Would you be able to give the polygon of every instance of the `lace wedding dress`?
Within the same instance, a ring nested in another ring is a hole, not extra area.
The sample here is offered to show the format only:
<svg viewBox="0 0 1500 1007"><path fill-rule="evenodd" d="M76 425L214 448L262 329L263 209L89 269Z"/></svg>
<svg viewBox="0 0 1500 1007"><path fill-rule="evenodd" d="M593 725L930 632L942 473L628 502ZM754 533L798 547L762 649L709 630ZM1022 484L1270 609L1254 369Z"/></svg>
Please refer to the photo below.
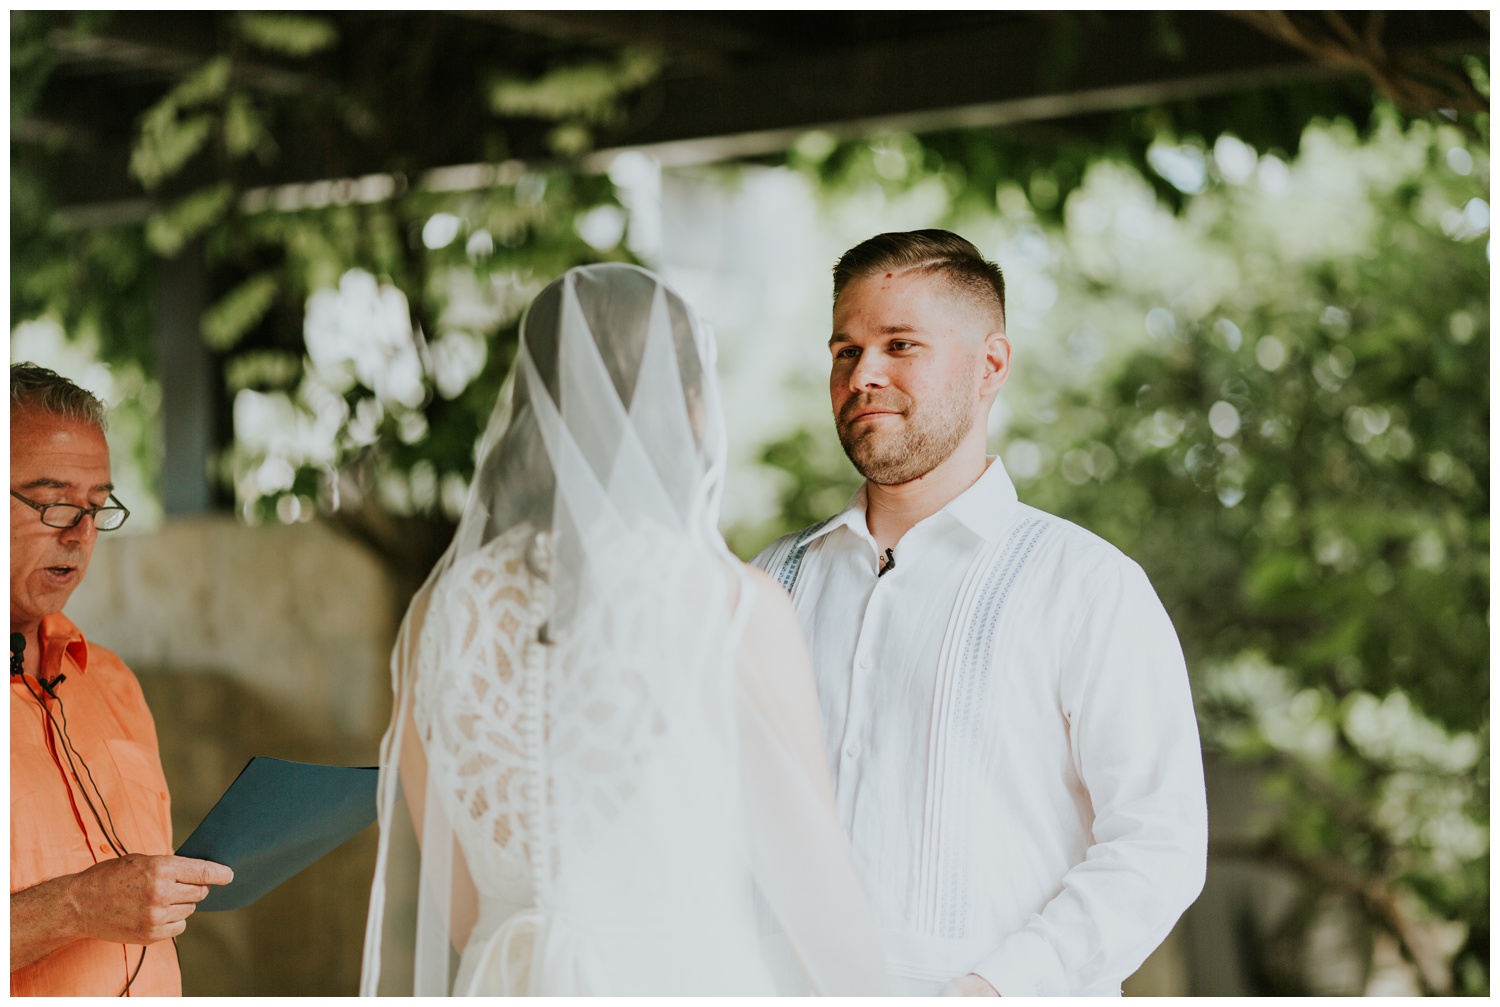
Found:
<svg viewBox="0 0 1500 1007"><path fill-rule="evenodd" d="M635 266L603 265L571 271L541 294L525 318L516 372L481 448L479 473L455 541L409 609L393 661L397 711L382 746L380 797L381 844L367 932L362 993L375 994L403 912L386 894L397 868L390 852L401 789L420 843L410 994L764 994L796 988L845 994L885 991L875 927L833 810L805 653L787 602L733 559L716 530L725 445L710 338L678 296Z"/></svg>

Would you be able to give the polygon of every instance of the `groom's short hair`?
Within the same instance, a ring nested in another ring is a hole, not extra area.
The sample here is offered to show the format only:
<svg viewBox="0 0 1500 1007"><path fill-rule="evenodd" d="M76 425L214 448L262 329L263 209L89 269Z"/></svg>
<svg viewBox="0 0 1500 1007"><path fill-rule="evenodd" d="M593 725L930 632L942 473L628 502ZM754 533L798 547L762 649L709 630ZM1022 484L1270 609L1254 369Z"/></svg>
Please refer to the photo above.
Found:
<svg viewBox="0 0 1500 1007"><path fill-rule="evenodd" d="M947 230L926 229L914 231L881 233L856 245L841 256L833 270L835 304L849 282L881 272L940 274L953 286L973 299L1003 327L1005 323L1005 281L1000 267L985 258L971 242Z"/></svg>

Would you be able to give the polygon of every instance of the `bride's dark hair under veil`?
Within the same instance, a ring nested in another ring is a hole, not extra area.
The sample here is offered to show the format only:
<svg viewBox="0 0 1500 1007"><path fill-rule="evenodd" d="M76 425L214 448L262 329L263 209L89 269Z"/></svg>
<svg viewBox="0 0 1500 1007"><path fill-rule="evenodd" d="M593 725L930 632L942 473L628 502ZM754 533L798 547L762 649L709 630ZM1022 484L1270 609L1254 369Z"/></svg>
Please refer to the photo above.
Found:
<svg viewBox="0 0 1500 1007"><path fill-rule="evenodd" d="M381 843L370 904L362 993L397 991L380 982L382 961L412 961L408 994L772 992L751 894L758 886L804 970L820 988L869 989L881 973L874 930L832 809L809 678L779 688L777 668L755 668L747 691L741 638L755 591L716 528L727 452L712 338L682 298L651 273L627 264L604 264L571 270L540 293L523 319L516 363L481 445L475 480L453 542L409 607L392 660L395 715L381 747ZM412 858L391 853L403 788L421 849Z"/></svg>
<svg viewBox="0 0 1500 1007"><path fill-rule="evenodd" d="M694 319L690 307L675 293L644 272L629 266L595 267L607 276L608 297L597 274L581 274L573 278L579 306L593 334L610 333L618 337L596 346L621 403L632 402L646 346L646 336L658 291L663 295L685 400L701 409L704 398L702 383L704 366L694 334ZM510 421L493 450L486 452L476 480L495 489L494 504L486 528L485 541L524 520L538 527L550 527L556 483L525 384L514 389ZM532 360L543 385L554 401L560 400L559 348L565 287L561 279L547 286L529 306L521 327L521 342ZM701 447L701 429L695 430Z"/></svg>

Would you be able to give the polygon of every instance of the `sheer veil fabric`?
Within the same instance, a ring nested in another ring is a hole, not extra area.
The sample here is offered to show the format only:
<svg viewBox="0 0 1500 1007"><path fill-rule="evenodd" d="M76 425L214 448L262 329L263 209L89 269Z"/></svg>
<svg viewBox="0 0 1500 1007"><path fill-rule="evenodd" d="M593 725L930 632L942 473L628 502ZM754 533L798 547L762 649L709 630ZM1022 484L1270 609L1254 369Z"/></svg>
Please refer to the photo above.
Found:
<svg viewBox="0 0 1500 1007"><path fill-rule="evenodd" d="M475 481L453 542L409 607L393 657L394 717L382 743L379 794L380 844L367 924L362 994L756 994L790 990L767 946L789 948L806 991L864 995L886 990L876 930L835 814L805 655L789 605L734 558L716 530L727 448L712 338L681 298L651 273L629 265L606 264L573 269L542 292L524 317L517 361L480 447ZM403 853L403 832L417 841Z"/></svg>

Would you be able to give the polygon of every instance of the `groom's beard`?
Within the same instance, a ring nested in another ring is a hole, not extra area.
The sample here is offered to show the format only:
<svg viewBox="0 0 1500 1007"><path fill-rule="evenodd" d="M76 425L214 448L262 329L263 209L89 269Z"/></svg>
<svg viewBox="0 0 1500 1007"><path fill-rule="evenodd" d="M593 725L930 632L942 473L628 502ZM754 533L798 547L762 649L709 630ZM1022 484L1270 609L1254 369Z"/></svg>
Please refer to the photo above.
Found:
<svg viewBox="0 0 1500 1007"><path fill-rule="evenodd" d="M877 394L854 396L846 402L835 419L842 448L860 474L876 485L900 485L924 476L952 455L973 427L974 419L972 396L967 388L952 388L942 397L921 408L913 398L895 389L889 389ZM872 405L897 411L900 417L894 422L887 420L867 422L859 428L853 429L853 413Z"/></svg>

